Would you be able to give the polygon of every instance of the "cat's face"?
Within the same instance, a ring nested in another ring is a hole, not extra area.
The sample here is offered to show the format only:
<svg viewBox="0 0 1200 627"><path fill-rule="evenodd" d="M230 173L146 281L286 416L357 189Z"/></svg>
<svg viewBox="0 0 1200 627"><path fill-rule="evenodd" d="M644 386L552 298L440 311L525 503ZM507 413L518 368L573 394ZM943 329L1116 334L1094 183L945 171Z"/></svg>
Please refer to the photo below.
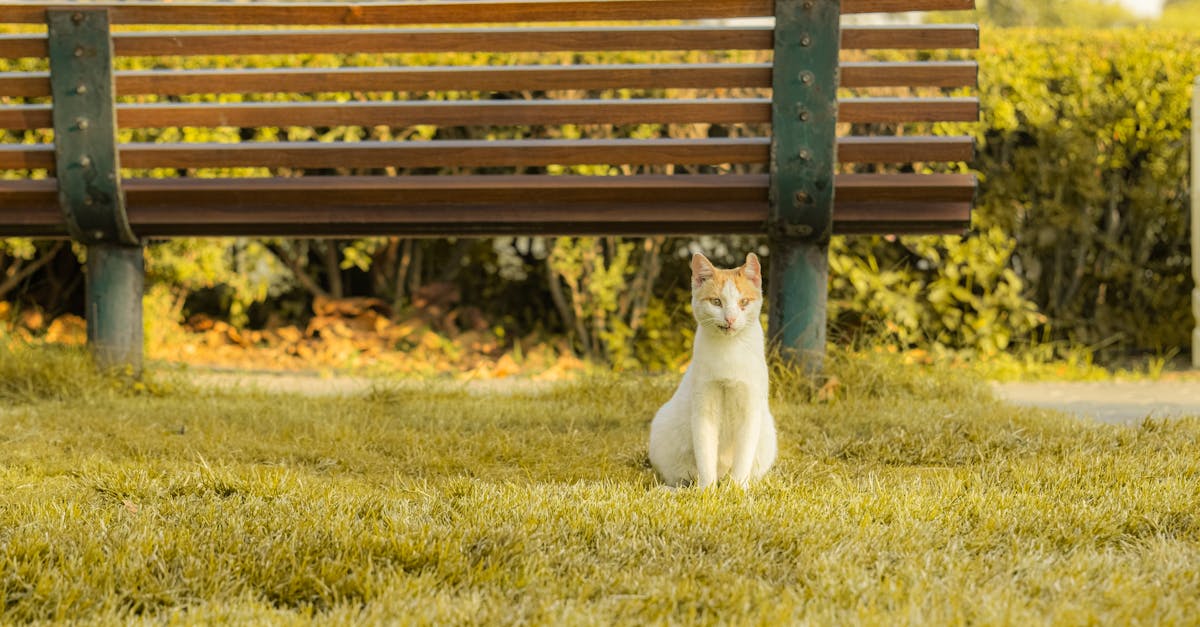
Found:
<svg viewBox="0 0 1200 627"><path fill-rule="evenodd" d="M748 254L744 265L733 269L716 269L706 257L698 253L692 257L692 300L694 316L699 324L727 336L736 335L752 323L758 324L762 305L761 268L758 258L753 252Z"/></svg>

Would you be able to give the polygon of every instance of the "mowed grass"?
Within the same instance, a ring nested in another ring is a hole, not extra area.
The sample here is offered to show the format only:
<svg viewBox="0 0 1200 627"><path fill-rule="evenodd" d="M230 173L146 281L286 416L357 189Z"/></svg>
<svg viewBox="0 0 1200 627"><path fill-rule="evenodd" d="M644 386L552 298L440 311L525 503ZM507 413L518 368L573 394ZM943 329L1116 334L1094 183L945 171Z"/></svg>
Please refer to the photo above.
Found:
<svg viewBox="0 0 1200 627"><path fill-rule="evenodd" d="M781 434L781 461L768 479L748 490L667 491L657 485L644 453L649 419L674 386L674 378L619 377L487 395L449 384L382 386L368 394L343 399L196 390L179 381L138 385L94 375L81 355L19 349L0 358L0 621L297 623L768 624L1165 624L1194 622L1200 614L1200 419L1147 423L1135 428L1090 425L1050 412L1010 408L993 401L981 385L945 372L920 371L883 358L836 358L831 366L843 382L837 402L812 402L812 392L782 371L773 407Z"/></svg>

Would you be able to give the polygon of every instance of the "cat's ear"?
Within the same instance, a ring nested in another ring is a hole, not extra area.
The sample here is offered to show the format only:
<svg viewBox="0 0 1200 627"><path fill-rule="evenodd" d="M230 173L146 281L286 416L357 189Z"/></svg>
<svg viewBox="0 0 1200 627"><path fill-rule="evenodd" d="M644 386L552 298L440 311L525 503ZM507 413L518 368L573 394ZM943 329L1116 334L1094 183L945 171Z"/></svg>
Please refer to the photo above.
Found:
<svg viewBox="0 0 1200 627"><path fill-rule="evenodd" d="M761 289L762 285L762 275L761 266L758 258L753 252L747 253L746 261L742 269L742 274L758 288Z"/></svg>
<svg viewBox="0 0 1200 627"><path fill-rule="evenodd" d="M699 253L695 253L691 259L692 281L693 288L699 287L706 281L712 278L715 273L715 268L711 262L703 255Z"/></svg>

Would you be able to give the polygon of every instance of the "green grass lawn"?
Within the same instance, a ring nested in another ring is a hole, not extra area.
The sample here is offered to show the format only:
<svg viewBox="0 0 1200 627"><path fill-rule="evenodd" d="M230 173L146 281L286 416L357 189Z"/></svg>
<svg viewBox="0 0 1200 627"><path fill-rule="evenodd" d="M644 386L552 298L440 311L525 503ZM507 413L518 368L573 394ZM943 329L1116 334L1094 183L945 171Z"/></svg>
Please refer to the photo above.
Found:
<svg viewBox="0 0 1200 627"><path fill-rule="evenodd" d="M781 375L773 405L781 436L780 462L768 479L745 492L726 485L712 491L668 491L656 485L645 454L648 423L656 407L669 396L675 380L627 376L507 394L477 394L450 384L382 386L371 393L344 399L203 391L177 381L135 385L94 375L82 356L41 350L0 353L0 624L38 620L320 623L673 623L1162 624L1194 622L1200 613L1200 419L1146 423L1136 428L1089 425L1049 412L1006 407L992 400L981 384L888 361L834 359L842 385L836 402L813 403L811 391Z"/></svg>

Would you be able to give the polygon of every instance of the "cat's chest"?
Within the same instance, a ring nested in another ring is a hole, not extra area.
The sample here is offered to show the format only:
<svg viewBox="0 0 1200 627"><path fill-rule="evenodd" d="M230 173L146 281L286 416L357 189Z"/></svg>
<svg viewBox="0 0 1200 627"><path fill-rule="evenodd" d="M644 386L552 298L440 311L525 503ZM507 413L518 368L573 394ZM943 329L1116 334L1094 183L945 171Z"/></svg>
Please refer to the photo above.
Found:
<svg viewBox="0 0 1200 627"><path fill-rule="evenodd" d="M699 379L711 384L723 387L730 387L748 384L755 387L766 382L767 374L765 360L761 357L737 355L725 355L715 358L711 356L707 357L700 355L693 363Z"/></svg>

